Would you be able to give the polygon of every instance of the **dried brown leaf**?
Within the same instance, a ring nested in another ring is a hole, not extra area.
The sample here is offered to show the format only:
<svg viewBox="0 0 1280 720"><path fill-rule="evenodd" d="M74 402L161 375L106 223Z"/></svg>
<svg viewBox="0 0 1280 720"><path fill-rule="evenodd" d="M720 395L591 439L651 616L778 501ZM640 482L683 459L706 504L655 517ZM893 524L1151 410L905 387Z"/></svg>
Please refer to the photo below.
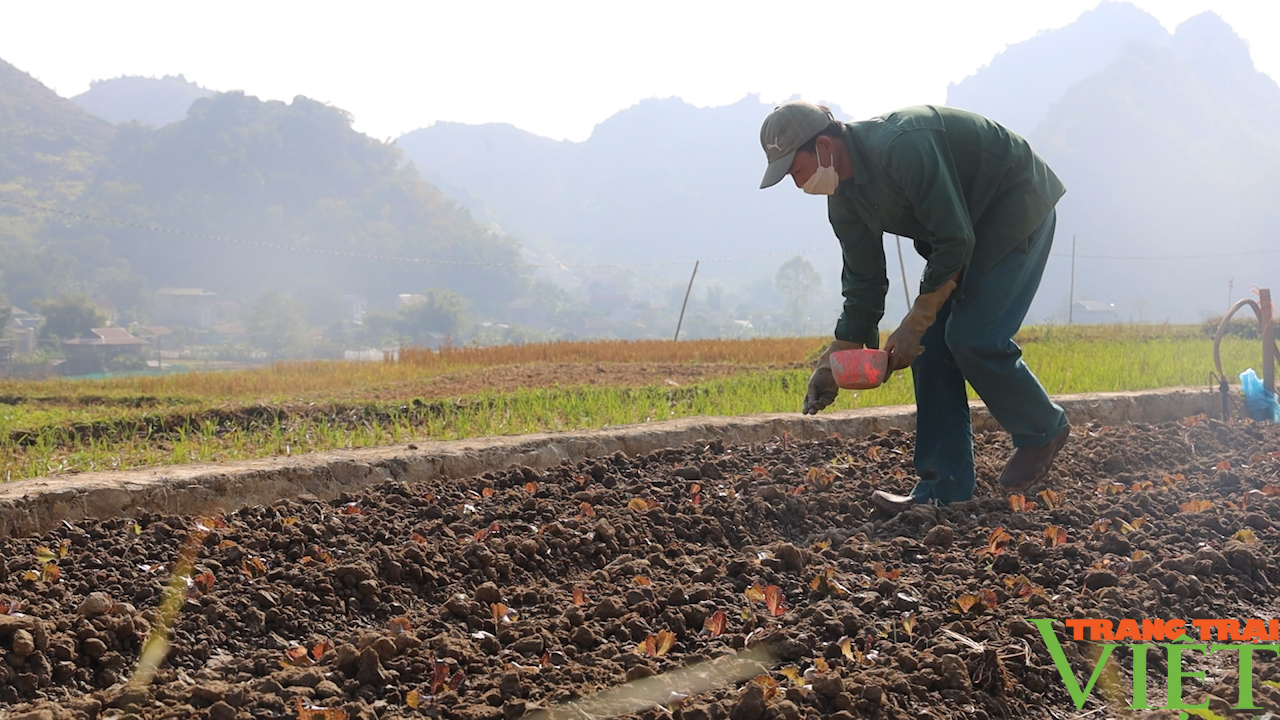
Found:
<svg viewBox="0 0 1280 720"><path fill-rule="evenodd" d="M294 703L297 720L348 720L348 714L346 710L340 707L330 708L314 705L300 697L296 697Z"/></svg>
<svg viewBox="0 0 1280 720"><path fill-rule="evenodd" d="M61 576L60 568L56 562L50 562L43 565L41 570L40 577L41 581L48 583L55 583L59 581Z"/></svg>
<svg viewBox="0 0 1280 720"><path fill-rule="evenodd" d="M212 572L206 570L192 578L193 586L202 594L207 594L211 591L215 583L215 577Z"/></svg>
<svg viewBox="0 0 1280 720"><path fill-rule="evenodd" d="M781 668L777 671L789 680L797 687L804 688L807 684L800 672L798 667L794 666L788 666Z"/></svg>
<svg viewBox="0 0 1280 720"><path fill-rule="evenodd" d="M806 480L810 486L819 491L826 491L832 488L836 477L835 473L827 469L819 467L810 467L806 474Z"/></svg>
<svg viewBox="0 0 1280 720"><path fill-rule="evenodd" d="M770 676L761 674L751 681L762 689L764 702L768 703L779 695L781 691L776 680Z"/></svg>
<svg viewBox="0 0 1280 720"><path fill-rule="evenodd" d="M440 694L444 688L448 686L450 676L447 663L436 659L433 670L433 675L431 683L431 694L434 695Z"/></svg>
<svg viewBox="0 0 1280 720"><path fill-rule="evenodd" d="M723 633L727 626L727 614L722 610L718 610L705 618L704 623L703 630L710 633L712 637L717 637Z"/></svg>
<svg viewBox="0 0 1280 720"><path fill-rule="evenodd" d="M1037 494L1047 509L1052 510L1061 507L1063 503L1063 498L1062 494L1055 490L1051 489L1046 489Z"/></svg>
<svg viewBox="0 0 1280 720"><path fill-rule="evenodd" d="M656 642L656 656L661 657L671 650L676 641L676 634L668 630L662 630L657 633Z"/></svg>
<svg viewBox="0 0 1280 720"><path fill-rule="evenodd" d="M1045 528L1044 533L1049 547L1055 547L1066 543L1068 538L1067 529L1056 525L1051 525Z"/></svg>
<svg viewBox="0 0 1280 720"><path fill-rule="evenodd" d="M657 657L657 638L655 634L650 633L644 640L638 643L634 651L636 654L649 657Z"/></svg>
<svg viewBox="0 0 1280 720"><path fill-rule="evenodd" d="M788 610L783 600L783 594L781 588L775 585L769 585L764 590L764 598L766 606L773 617L778 617L782 615Z"/></svg>
<svg viewBox="0 0 1280 720"><path fill-rule="evenodd" d="M318 662L329 652L333 649L332 642L327 638L320 641L313 646L311 650L311 655L314 660Z"/></svg>
<svg viewBox="0 0 1280 720"><path fill-rule="evenodd" d="M852 639L847 636L843 636L838 642L838 646L846 659L852 660L855 658L853 651Z"/></svg>
<svg viewBox="0 0 1280 720"><path fill-rule="evenodd" d="M982 599L979 595L966 593L959 596L953 601L952 612L959 614L964 614L976 609L979 613L982 610L981 605Z"/></svg>
<svg viewBox="0 0 1280 720"><path fill-rule="evenodd" d="M312 664L312 660L309 655L307 647L299 645L295 645L287 648L284 652L286 664L296 666L308 666Z"/></svg>
<svg viewBox="0 0 1280 720"><path fill-rule="evenodd" d="M259 556L253 556L242 561L242 571L247 577L254 578L258 578L264 576L267 571L265 562Z"/></svg>
<svg viewBox="0 0 1280 720"><path fill-rule="evenodd" d="M901 569L886 570L885 566L879 562L872 562L871 568L878 579L884 579L895 580L899 578L901 573Z"/></svg>
<svg viewBox="0 0 1280 720"><path fill-rule="evenodd" d="M1252 528L1244 528L1234 533L1233 537L1237 540L1243 543L1250 544L1259 542Z"/></svg>
<svg viewBox="0 0 1280 720"><path fill-rule="evenodd" d="M1006 544L1010 542L1013 538L1003 527L998 527L993 529L989 535L987 547L979 550L979 554L984 554L997 555L1002 553Z"/></svg>

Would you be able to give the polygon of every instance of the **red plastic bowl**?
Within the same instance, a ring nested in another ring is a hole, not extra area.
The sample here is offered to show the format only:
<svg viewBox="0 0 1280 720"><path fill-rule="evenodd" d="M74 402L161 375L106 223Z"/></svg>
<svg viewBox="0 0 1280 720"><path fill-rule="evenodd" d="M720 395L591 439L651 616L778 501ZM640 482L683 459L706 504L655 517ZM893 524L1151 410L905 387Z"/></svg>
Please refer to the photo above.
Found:
<svg viewBox="0 0 1280 720"><path fill-rule="evenodd" d="M830 357L831 370L838 386L847 389L867 389L874 388L882 384L888 376L888 352L876 349L850 349L833 352Z"/></svg>

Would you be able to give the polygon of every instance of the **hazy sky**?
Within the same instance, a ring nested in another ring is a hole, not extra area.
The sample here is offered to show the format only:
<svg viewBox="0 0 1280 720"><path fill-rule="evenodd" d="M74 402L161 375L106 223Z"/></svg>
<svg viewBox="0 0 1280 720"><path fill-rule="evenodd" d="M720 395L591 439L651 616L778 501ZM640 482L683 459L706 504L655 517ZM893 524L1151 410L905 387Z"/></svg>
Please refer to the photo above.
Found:
<svg viewBox="0 0 1280 720"><path fill-rule="evenodd" d="M68 97L87 90L90 81L128 75L159 76L179 73L212 90L240 89L262 98L287 100L301 94L351 111L357 129L384 140L440 120L470 123L507 122L545 136L582 141L601 120L645 98L677 96L702 107L729 104L752 92L772 102L792 96L835 102L854 117L875 114L903 105L945 101L948 83L963 80L1008 45L1071 22L1098 0L929 0L762 3L690 0L485 2L481 0L439 2L234 0L204 1L0 0L0 57ZM1280 5L1262 0L1134 0L1168 28L1212 8L1250 43L1258 68L1280 79Z"/></svg>

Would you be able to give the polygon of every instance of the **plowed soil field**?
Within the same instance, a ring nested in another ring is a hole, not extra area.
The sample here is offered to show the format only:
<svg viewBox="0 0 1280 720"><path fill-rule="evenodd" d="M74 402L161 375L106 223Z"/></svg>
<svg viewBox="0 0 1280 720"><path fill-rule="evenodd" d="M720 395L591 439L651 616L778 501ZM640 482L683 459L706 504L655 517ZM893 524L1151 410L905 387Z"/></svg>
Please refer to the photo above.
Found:
<svg viewBox="0 0 1280 720"><path fill-rule="evenodd" d="M516 718L535 715L746 720L812 718L1063 718L1080 716L1030 618L1275 618L1280 511L1280 432L1274 427L1195 419L1156 426L1077 427L1048 485L1028 493L1019 509L989 485L1011 450L1002 435L978 437L979 499L942 508L918 507L893 519L874 512L867 498L876 487L904 491L911 486L911 434L673 448L641 457L615 456L541 471L515 469L444 484L392 482L328 502L303 499L240 509L215 518L145 516L64 524L43 537L0 540L0 713L16 718ZM160 604L177 566L176 608L167 657L147 686L127 686L149 631L165 619ZM1188 702L1210 697L1211 709L1225 715L1236 700L1235 666L1206 665L1208 682L1185 681ZM1280 664L1260 652L1255 670L1255 703L1280 709ZM1064 647L1083 686L1091 649L1059 628ZM1086 713L1104 700L1096 688ZM1164 699L1153 679L1153 707Z"/></svg>

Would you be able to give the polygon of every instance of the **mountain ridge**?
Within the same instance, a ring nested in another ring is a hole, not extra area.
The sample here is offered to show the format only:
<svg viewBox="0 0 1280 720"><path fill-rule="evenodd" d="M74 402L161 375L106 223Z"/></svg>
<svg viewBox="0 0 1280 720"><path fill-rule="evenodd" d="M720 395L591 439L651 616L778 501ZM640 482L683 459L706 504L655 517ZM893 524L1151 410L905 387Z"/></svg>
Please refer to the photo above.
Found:
<svg viewBox="0 0 1280 720"><path fill-rule="evenodd" d="M181 74L159 78L127 76L91 82L89 90L69 99L86 111L113 124L132 122L158 127L182 120L186 115L192 103L201 98L212 96L214 92L188 80Z"/></svg>

